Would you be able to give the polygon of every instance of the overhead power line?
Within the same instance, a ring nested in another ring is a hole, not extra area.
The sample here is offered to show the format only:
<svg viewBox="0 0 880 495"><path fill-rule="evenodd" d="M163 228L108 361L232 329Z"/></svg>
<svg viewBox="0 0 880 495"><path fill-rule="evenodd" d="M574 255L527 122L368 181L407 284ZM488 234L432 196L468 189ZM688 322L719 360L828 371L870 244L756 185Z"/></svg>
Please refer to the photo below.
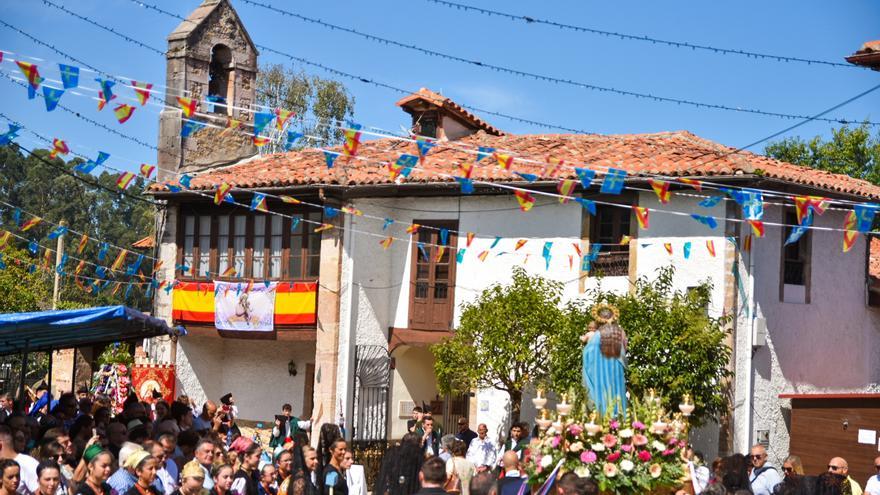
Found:
<svg viewBox="0 0 880 495"><path fill-rule="evenodd" d="M574 25L524 15L520 15L458 3L446 0L425 0L429 2L463 11L473 12L489 16L495 16L514 21L522 21L528 24L543 25L566 30L612 37L624 40L636 41L679 48L706 51L728 55L736 55L750 58L771 60L780 62L799 63L837 67L865 69L854 64L771 54L738 49L725 48L683 41L677 41L605 30Z"/></svg>
<svg viewBox="0 0 880 495"><path fill-rule="evenodd" d="M592 91L605 92L618 95L651 100L658 102L686 105L700 108L752 114L764 116L791 119L804 119L810 116L768 111L759 109L696 101L627 90L609 86L602 86L590 83L511 68L471 59L378 36L310 17L252 0L240 0L244 3L263 8L270 11L329 29L345 32L375 42L395 46L427 55L509 74L528 79L566 85ZM825 121L842 124L859 124L855 120L839 118L823 119ZM871 125L880 125L880 122L867 122Z"/></svg>

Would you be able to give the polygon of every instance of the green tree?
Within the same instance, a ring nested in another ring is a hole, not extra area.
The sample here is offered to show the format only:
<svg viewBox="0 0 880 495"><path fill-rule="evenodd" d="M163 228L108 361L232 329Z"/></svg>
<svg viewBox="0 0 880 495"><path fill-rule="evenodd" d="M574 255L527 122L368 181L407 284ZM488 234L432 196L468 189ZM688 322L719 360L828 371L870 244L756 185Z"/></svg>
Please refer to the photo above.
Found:
<svg viewBox="0 0 880 495"><path fill-rule="evenodd" d="M0 313L40 311L46 309L45 302L51 298L52 286L46 273L38 271L32 273L28 271L28 265L16 260L25 260L31 258L30 254L19 248L8 248L0 252L2 256L1 260L6 267L0 271Z"/></svg>
<svg viewBox="0 0 880 495"><path fill-rule="evenodd" d="M581 336L592 317L589 312L595 302L606 302L618 307L620 314L619 322L627 334L627 387L632 396L641 397L650 389L655 389L662 398L664 409L675 411L684 394L690 394L697 406L691 420L698 424L723 412L727 405L726 381L731 375L728 368L731 351L727 343L726 318L713 318L707 315L711 289L707 283L685 292L673 290L674 269L670 267L662 269L655 279L640 278L633 290L625 294L598 292L587 293L588 298L572 301L565 308L569 323L553 336L550 355L553 390L582 390Z"/></svg>
<svg viewBox="0 0 880 495"><path fill-rule="evenodd" d="M880 185L880 131L872 136L868 124L853 128L846 126L833 130L831 140L825 140L818 136L806 141L798 137L790 138L769 144L765 149L765 155L784 161L840 174L844 174Z"/></svg>
<svg viewBox="0 0 880 495"><path fill-rule="evenodd" d="M504 286L497 284L483 291L477 299L463 306L460 323L453 337L431 347L435 359L435 371L440 389L444 392L463 392L478 388L494 388L508 393L511 401L511 414L513 421L519 421L523 391L531 383L544 383L548 378L549 348L550 338L565 322L560 306L562 285L538 276L529 276L522 268L514 268L512 284Z"/></svg>
<svg viewBox="0 0 880 495"><path fill-rule="evenodd" d="M141 177L128 189L129 195L120 194L115 183L118 174L105 171L98 175L84 175L84 179L100 184L104 189L86 183L66 173L82 160L78 158L66 163L60 158L51 159L47 150L33 150L34 156L24 153L15 146L2 146L0 150L0 199L9 205L0 204L0 230L9 230L37 241L41 245L55 249L55 242L45 238L55 226L47 222L65 220L71 229L125 248L137 240L153 233L154 229L155 208L149 203L132 198L146 186ZM142 309L148 308L150 301L143 297L144 289L135 289L125 298L125 286L112 295L113 286L96 294L86 293L76 285L71 277L62 277L59 308L83 307L113 304L125 304ZM33 277L20 280L19 290L23 293L33 292L40 295L37 310L51 308L52 275L39 269L35 274L36 279L44 281L49 290L45 294L35 286L31 290L30 285L35 283ZM79 237L69 233L66 239L66 251L70 255L97 263L98 244L89 242L82 254L74 253ZM23 209L22 218L30 218L28 211L47 220L22 235L12 220L15 206ZM35 256L23 250L28 242L13 238L9 243L20 250L17 258L38 261L43 249ZM89 266L81 275L94 277L94 267ZM78 261L70 260L67 266L68 274L74 270ZM142 266L143 273L150 273L150 263L145 262ZM128 255L129 263L134 260L134 255ZM109 256L115 257L116 251L112 249ZM106 266L114 260L102 262Z"/></svg>
<svg viewBox="0 0 880 495"><path fill-rule="evenodd" d="M280 64L271 64L260 67L256 83L257 103L272 108L281 108L293 111L295 115L289 120L288 127L306 135L319 137L320 141L312 144L323 147L336 144L341 141L343 133L337 126L353 116L354 98L340 82L308 75L301 71L297 72ZM283 151L283 136L274 130L276 139L271 143L263 148L263 152L272 153ZM305 141L301 140L299 145L303 146Z"/></svg>

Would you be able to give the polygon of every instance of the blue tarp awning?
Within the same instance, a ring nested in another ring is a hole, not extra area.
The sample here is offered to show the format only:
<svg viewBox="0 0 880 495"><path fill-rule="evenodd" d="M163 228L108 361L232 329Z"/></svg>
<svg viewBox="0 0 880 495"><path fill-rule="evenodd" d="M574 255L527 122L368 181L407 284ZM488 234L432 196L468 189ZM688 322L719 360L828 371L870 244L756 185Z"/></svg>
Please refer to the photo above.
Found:
<svg viewBox="0 0 880 495"><path fill-rule="evenodd" d="M16 354L23 351L34 352L110 343L124 340L146 338L162 335L184 336L186 332L182 327L169 327L163 320L149 316L139 311L121 305L71 310L58 310L23 313L12 313L0 314L0 355Z"/></svg>

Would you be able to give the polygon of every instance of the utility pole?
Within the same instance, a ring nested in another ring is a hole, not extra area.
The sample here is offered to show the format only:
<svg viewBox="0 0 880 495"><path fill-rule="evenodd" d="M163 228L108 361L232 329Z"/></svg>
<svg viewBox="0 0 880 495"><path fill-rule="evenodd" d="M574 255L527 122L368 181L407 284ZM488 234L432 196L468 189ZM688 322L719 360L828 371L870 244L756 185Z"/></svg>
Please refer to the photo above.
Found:
<svg viewBox="0 0 880 495"><path fill-rule="evenodd" d="M59 297L61 276L57 268L61 262L63 253L64 240L65 234L58 236L56 243L56 256L54 274L54 281L52 303L52 308L53 310L57 309L57 305ZM62 219L59 223L60 226L67 226L67 222Z"/></svg>

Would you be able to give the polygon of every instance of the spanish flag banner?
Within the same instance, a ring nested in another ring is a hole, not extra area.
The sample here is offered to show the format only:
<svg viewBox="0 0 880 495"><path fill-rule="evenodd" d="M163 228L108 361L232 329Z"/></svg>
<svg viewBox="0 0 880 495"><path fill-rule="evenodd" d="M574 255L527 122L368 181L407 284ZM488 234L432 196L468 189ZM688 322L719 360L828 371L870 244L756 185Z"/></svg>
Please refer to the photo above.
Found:
<svg viewBox="0 0 880 495"><path fill-rule="evenodd" d="M316 321L317 284L313 282L279 282L276 287L274 305L274 326L301 325L314 325ZM211 325L215 323L215 284L210 282L181 282L173 289L172 316L175 321ZM245 293L246 283L226 285L221 290Z"/></svg>

